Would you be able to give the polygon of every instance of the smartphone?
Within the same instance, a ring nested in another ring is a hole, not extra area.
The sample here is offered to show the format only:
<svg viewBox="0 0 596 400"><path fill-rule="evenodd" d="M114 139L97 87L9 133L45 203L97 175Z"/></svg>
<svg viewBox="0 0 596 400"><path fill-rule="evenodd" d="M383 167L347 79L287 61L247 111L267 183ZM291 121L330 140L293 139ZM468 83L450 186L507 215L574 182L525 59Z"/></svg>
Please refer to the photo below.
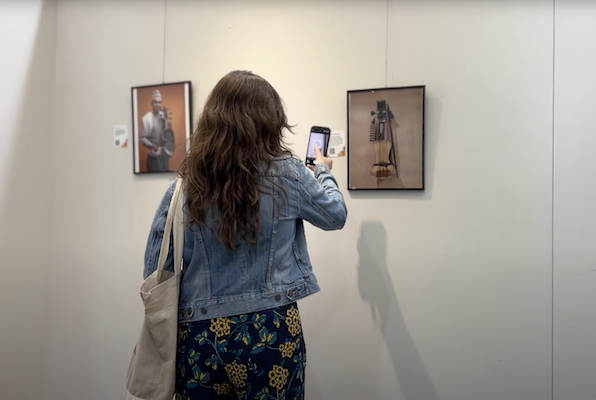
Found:
<svg viewBox="0 0 596 400"><path fill-rule="evenodd" d="M328 147L330 136L330 128L326 127L317 126L313 126L310 131L306 157L305 160L305 165L314 165L315 160L316 156L315 149L315 144L319 146L324 155L327 156Z"/></svg>

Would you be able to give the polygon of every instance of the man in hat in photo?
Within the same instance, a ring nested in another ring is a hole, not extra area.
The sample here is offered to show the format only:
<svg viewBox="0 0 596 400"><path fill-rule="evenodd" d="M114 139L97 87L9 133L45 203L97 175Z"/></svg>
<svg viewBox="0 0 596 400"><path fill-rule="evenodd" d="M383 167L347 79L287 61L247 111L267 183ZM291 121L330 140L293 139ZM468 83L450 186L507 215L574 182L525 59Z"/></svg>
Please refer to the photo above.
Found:
<svg viewBox="0 0 596 400"><path fill-rule="evenodd" d="M155 90L152 94L152 110L145 115L142 119L142 123L141 142L148 148L147 165L147 172L167 172L169 169L169 160L172 154L163 145L163 133L167 127L167 116L165 116L163 111L161 91Z"/></svg>

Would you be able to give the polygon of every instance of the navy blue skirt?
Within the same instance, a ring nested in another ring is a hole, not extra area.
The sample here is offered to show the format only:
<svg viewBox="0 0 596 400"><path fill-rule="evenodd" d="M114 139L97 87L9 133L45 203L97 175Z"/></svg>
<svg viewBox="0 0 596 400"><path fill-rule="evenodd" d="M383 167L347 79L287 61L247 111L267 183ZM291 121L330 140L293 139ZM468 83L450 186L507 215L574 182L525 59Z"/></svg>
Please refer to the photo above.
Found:
<svg viewBox="0 0 596 400"><path fill-rule="evenodd" d="M183 324L179 325L177 368L176 400L226 400L230 399L289 400L304 400L306 351L299 312L296 303L285 306L260 312Z"/></svg>

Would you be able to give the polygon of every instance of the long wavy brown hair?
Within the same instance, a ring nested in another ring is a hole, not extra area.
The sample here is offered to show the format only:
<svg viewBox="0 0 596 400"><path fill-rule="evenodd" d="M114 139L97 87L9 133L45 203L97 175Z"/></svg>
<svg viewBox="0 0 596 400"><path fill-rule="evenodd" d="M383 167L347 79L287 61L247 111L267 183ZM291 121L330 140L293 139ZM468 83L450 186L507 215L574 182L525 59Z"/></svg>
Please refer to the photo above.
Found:
<svg viewBox="0 0 596 400"><path fill-rule="evenodd" d="M219 214L218 239L231 250L235 249L238 235L253 245L258 239L260 196L263 190L258 183L262 165L270 166L273 160L293 155L284 141L284 129L292 132L280 97L274 88L262 77L247 71L234 71L221 78L210 94L191 138L189 155L182 163L179 172L185 182L186 206L189 225L204 224L206 212L216 210Z"/></svg>

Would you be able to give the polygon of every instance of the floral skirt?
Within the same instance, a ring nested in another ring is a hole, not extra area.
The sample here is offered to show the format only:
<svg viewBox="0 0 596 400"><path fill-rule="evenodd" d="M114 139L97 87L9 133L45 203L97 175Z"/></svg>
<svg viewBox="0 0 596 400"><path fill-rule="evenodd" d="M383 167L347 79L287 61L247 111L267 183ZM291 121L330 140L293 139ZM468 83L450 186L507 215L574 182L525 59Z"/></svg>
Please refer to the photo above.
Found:
<svg viewBox="0 0 596 400"><path fill-rule="evenodd" d="M304 394L306 351L299 312L296 303L260 312L183 324L179 325L177 368L176 400L225 400L229 399L290 400L304 400Z"/></svg>

